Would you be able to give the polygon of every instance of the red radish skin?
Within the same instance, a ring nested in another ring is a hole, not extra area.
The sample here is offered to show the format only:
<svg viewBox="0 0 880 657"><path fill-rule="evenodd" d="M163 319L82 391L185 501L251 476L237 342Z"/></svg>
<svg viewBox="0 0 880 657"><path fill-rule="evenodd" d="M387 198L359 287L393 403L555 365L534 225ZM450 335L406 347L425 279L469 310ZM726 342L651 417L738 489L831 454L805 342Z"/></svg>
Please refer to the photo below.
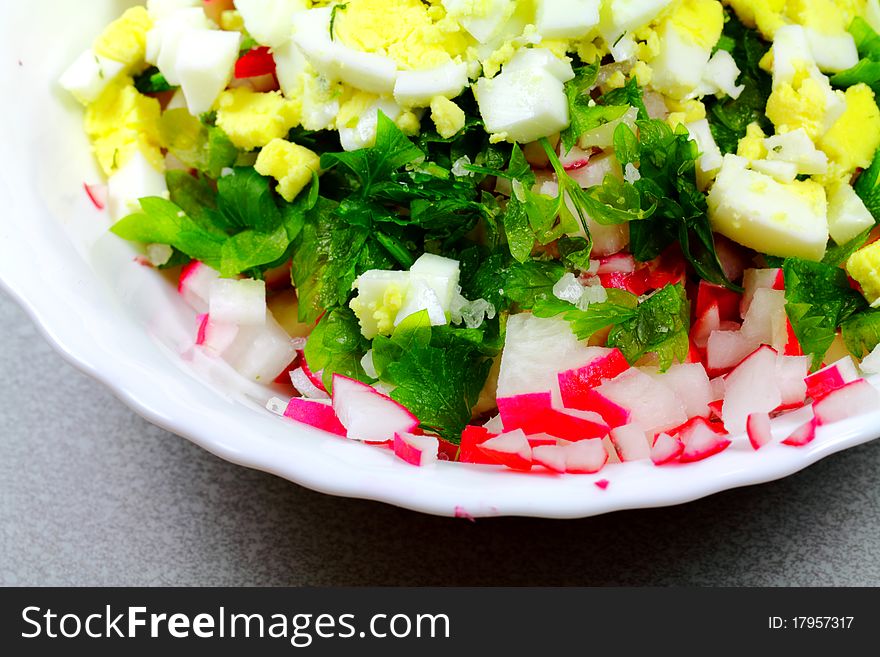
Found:
<svg viewBox="0 0 880 657"><path fill-rule="evenodd" d="M527 438L530 445L533 449L542 446L556 446L559 442L559 440L549 435L541 436L528 435Z"/></svg>
<svg viewBox="0 0 880 657"><path fill-rule="evenodd" d="M806 394L814 400L818 401L833 391L841 388L848 383L856 380L860 377L851 358L847 356L807 376L804 380L807 388Z"/></svg>
<svg viewBox="0 0 880 657"><path fill-rule="evenodd" d="M817 420L813 418L794 430L787 438L782 441L782 444L795 447L802 447L812 442L816 436L816 431L818 424Z"/></svg>
<svg viewBox="0 0 880 657"><path fill-rule="evenodd" d="M813 411L818 425L825 425L860 415L880 410L880 394L875 387L863 379L857 379L846 384L842 387L830 392L813 404Z"/></svg>
<svg viewBox="0 0 880 657"><path fill-rule="evenodd" d="M461 506L456 506L454 509L454 517L458 519L464 519L468 520L473 523L476 522L475 518L470 514Z"/></svg>
<svg viewBox="0 0 880 657"><path fill-rule="evenodd" d="M784 351L784 355L789 356L803 356L804 354L803 350L794 331L793 327L789 319L786 318L786 327L787 339Z"/></svg>
<svg viewBox="0 0 880 657"><path fill-rule="evenodd" d="M608 431L608 426L590 419L579 417L572 413L553 408L550 391L541 393L528 393L511 397L502 397L497 399L499 411L506 431L521 429L527 434L545 433L555 437L570 440L579 440L604 436Z"/></svg>
<svg viewBox="0 0 880 657"><path fill-rule="evenodd" d="M655 439L654 444L651 450L651 460L656 465L664 465L676 461L684 450L684 446L680 439L665 433L661 433Z"/></svg>
<svg viewBox="0 0 880 657"><path fill-rule="evenodd" d="M679 462L688 463L700 461L719 453L731 446L731 440L724 434L720 434L706 422L695 425L688 434L679 436L680 440L684 443L684 448L679 458Z"/></svg>
<svg viewBox="0 0 880 657"><path fill-rule="evenodd" d="M749 415L746 426L748 437L753 449L758 450L772 440L770 416L766 413L754 413Z"/></svg>
<svg viewBox="0 0 880 657"><path fill-rule="evenodd" d="M631 424L612 429L610 433L610 439L621 462L649 459L651 455L651 445L645 431L636 425Z"/></svg>
<svg viewBox="0 0 880 657"><path fill-rule="evenodd" d="M478 426L468 426L463 430L458 456L458 460L463 463L480 464L493 464L496 462L490 458L478 448L480 444L499 435L489 432L486 428Z"/></svg>
<svg viewBox="0 0 880 657"><path fill-rule="evenodd" d="M708 345L709 338L713 332L721 330L721 322L720 311L717 303L712 302L703 311L698 313L694 322L691 328L690 335L692 342L700 349L705 351Z"/></svg>
<svg viewBox="0 0 880 657"><path fill-rule="evenodd" d="M597 275L600 283L603 287L623 290L638 296L645 294L648 290L652 289L648 283L648 273L647 269L640 269L634 272L611 272Z"/></svg>
<svg viewBox="0 0 880 657"><path fill-rule="evenodd" d="M524 471L530 471L533 465L532 456L532 449L525 434L522 430L516 430L499 435L481 443L476 447L496 462L513 470Z"/></svg>
<svg viewBox="0 0 880 657"><path fill-rule="evenodd" d="M234 75L235 79L240 79L251 78L270 75L274 75L276 70L275 60L268 47L258 47L250 50L240 57L235 64Z"/></svg>
<svg viewBox="0 0 880 657"><path fill-rule="evenodd" d="M772 268L770 269L746 269L743 275L743 284L744 292L742 296L741 314L744 318L748 311L755 293L759 289L763 288L777 290L784 290L785 288L783 272L781 268Z"/></svg>
<svg viewBox="0 0 880 657"><path fill-rule="evenodd" d="M633 273L636 269L636 263L634 257L628 254L617 254L600 258L598 268L596 274L621 273Z"/></svg>
<svg viewBox="0 0 880 657"><path fill-rule="evenodd" d="M178 292L190 306L198 312L206 312L208 308L209 291L212 283L220 277L218 272L197 261L192 261L181 270L178 285Z"/></svg>
<svg viewBox="0 0 880 657"><path fill-rule="evenodd" d="M315 373L309 368L304 351L298 351L299 361L304 372L311 382L320 390L326 393L328 392L323 382L322 377Z"/></svg>
<svg viewBox="0 0 880 657"><path fill-rule="evenodd" d="M568 370L559 374L558 378L563 405L567 408L582 410L592 410L578 405L579 398L604 382L612 379L627 370L630 366L621 352L618 348L614 348L604 355L579 368Z"/></svg>
<svg viewBox="0 0 880 657"><path fill-rule="evenodd" d="M98 211L103 211L106 206L107 188L103 185L92 185L87 183L83 183L84 189L90 201Z"/></svg>
<svg viewBox="0 0 880 657"><path fill-rule="evenodd" d="M364 383L338 374L334 374L332 400L333 409L342 425L346 427L346 435L350 438L367 442L385 442L392 439L395 433L411 433L419 424L418 419L403 406Z"/></svg>
<svg viewBox="0 0 880 657"><path fill-rule="evenodd" d="M199 346L203 345L205 343L206 331L207 326L209 317L207 313L197 315L198 328L196 340L195 344Z"/></svg>
<svg viewBox="0 0 880 657"><path fill-rule="evenodd" d="M292 398L284 412L284 416L295 421L344 437L346 436L346 429L339 421L330 404L301 398Z"/></svg>
<svg viewBox="0 0 880 657"><path fill-rule="evenodd" d="M576 401L572 400L570 404L566 404L566 406L579 410L594 412L601 416L605 423L611 428L623 426L629 423L631 415L629 409L617 404L595 390L589 390L579 396Z"/></svg>
<svg viewBox="0 0 880 657"><path fill-rule="evenodd" d="M573 474L593 474L600 471L608 461L608 454L603 443L600 439L582 440L568 445L564 448L566 452L566 472Z"/></svg>
<svg viewBox="0 0 880 657"><path fill-rule="evenodd" d="M701 280L697 291L696 312L697 317L704 315L712 306L718 310L719 320L728 321L737 321L741 320L740 309L743 295L733 290Z"/></svg>
<svg viewBox="0 0 880 657"><path fill-rule="evenodd" d="M453 462L457 460L460 448L459 446L440 438L438 448L438 460L442 461Z"/></svg>
<svg viewBox="0 0 880 657"><path fill-rule="evenodd" d="M718 400L710 402L709 406L710 412L712 417L720 421L722 418L722 414L723 400Z"/></svg>
<svg viewBox="0 0 880 657"><path fill-rule="evenodd" d="M393 448L395 455L408 464L420 467L425 466L438 460L439 443L436 437L396 433L394 437Z"/></svg>
<svg viewBox="0 0 880 657"><path fill-rule="evenodd" d="M610 483L610 481L606 479L601 479L594 482L595 486L602 490L607 490L608 487Z"/></svg>

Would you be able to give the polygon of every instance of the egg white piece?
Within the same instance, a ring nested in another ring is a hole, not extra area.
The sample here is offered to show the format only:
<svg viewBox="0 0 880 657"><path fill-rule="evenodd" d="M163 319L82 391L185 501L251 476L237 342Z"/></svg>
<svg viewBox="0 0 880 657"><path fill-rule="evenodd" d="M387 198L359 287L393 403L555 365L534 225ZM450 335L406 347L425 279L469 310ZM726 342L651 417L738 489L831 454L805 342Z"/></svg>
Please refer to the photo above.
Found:
<svg viewBox="0 0 880 657"><path fill-rule="evenodd" d="M149 15L155 20L161 19L181 9L196 7L202 8L203 0L147 0L146 7Z"/></svg>
<svg viewBox="0 0 880 657"><path fill-rule="evenodd" d="M259 44L273 48L277 48L289 41L293 33L293 19L295 15L308 9L311 3L304 0L236 0L235 7L242 17L247 31Z"/></svg>
<svg viewBox="0 0 880 657"><path fill-rule="evenodd" d="M575 75L570 61L558 57L546 48L524 48L517 51L508 63L504 65L504 71L509 72L542 68L553 75L563 83L573 79Z"/></svg>
<svg viewBox="0 0 880 657"><path fill-rule="evenodd" d="M827 35L806 27L804 31L814 59L820 70L834 73L846 70L856 65L860 61L855 41L852 35L848 33L843 33L835 35Z"/></svg>
<svg viewBox="0 0 880 657"><path fill-rule="evenodd" d="M708 195L709 216L713 227L716 231L741 244L762 252L784 257L792 256L819 261L824 254L828 238L827 205L823 194L817 199L808 199L791 185L785 185L762 173L747 169L748 160L729 153L724 158L721 169Z"/></svg>
<svg viewBox="0 0 880 657"><path fill-rule="evenodd" d="M688 43L670 21L665 21L658 32L660 47L658 55L650 64L653 71L652 86L657 90L673 98L684 98L693 92L701 83L711 54L698 45Z"/></svg>
<svg viewBox="0 0 880 657"><path fill-rule="evenodd" d="M777 29L774 37L772 49L773 56L772 77L774 88L782 84L791 83L794 79L799 69L811 69L817 66L804 28L799 25L784 25Z"/></svg>
<svg viewBox="0 0 880 657"><path fill-rule="evenodd" d="M828 203L828 220L830 237L838 244L844 244L853 239L865 230L873 226L875 222L873 216L851 186L846 183L841 183L829 192Z"/></svg>
<svg viewBox="0 0 880 657"><path fill-rule="evenodd" d="M601 0L538 0L536 15L536 24L538 31L544 38L553 39L576 39L584 36L599 24Z"/></svg>
<svg viewBox="0 0 880 657"><path fill-rule="evenodd" d="M402 113L402 108L393 100L380 98L372 103L360 116L355 126L338 126L341 145L345 151L352 151L373 146L376 140L378 117L380 109L391 121L396 121Z"/></svg>
<svg viewBox="0 0 880 657"><path fill-rule="evenodd" d="M723 158L720 150L711 132L709 124L707 119L701 119L686 124L690 137L697 145L701 153L697 161L698 166L702 172L707 173L717 170L721 167Z"/></svg>
<svg viewBox="0 0 880 657"><path fill-rule="evenodd" d="M206 16L201 6L198 7L180 9L157 21L153 27L146 34L146 61L157 66L168 82L173 85L180 85L180 80L176 69L177 55L181 45L187 37L187 33L192 30L209 30L216 27Z"/></svg>
<svg viewBox="0 0 880 657"><path fill-rule="evenodd" d="M125 67L122 63L97 55L91 48L81 54L65 71L59 79L60 86L76 97L82 104L86 105L96 100L106 88L113 81L121 74Z"/></svg>
<svg viewBox="0 0 880 657"><path fill-rule="evenodd" d="M701 82L687 98L695 98L705 95L719 95L724 94L736 100L745 88L745 86L735 84L741 73L731 54L724 50L719 49L709 60L704 70Z"/></svg>
<svg viewBox="0 0 880 657"><path fill-rule="evenodd" d="M451 99L459 95L468 83L467 64L451 62L444 65L430 69L411 71L402 71L398 74L394 89L395 100L404 107L427 106L434 97L441 96Z"/></svg>
<svg viewBox="0 0 880 657"><path fill-rule="evenodd" d="M816 147L803 128L783 134L768 137L764 142L768 152L767 159L771 161L777 160L791 163L796 166L797 173L809 175L821 175L828 172L828 156Z"/></svg>
<svg viewBox="0 0 880 657"><path fill-rule="evenodd" d="M190 30L181 44L177 54L176 70L180 80L180 86L185 96L190 113L195 116L210 111L221 92L226 88L232 77L235 63L238 58L241 35L237 32L213 30Z"/></svg>
<svg viewBox="0 0 880 657"><path fill-rule="evenodd" d="M527 143L560 131L567 127L570 121L568 104L563 84L557 77L541 67L527 70L504 72L492 79L482 78L476 83L475 94L486 128L490 132L521 143Z"/></svg>
<svg viewBox="0 0 880 657"><path fill-rule="evenodd" d="M309 67L308 61L294 41L289 40L284 44L273 49L273 54L276 66L276 75L282 92L289 98L293 98L301 92L302 85L301 77Z"/></svg>
<svg viewBox="0 0 880 657"><path fill-rule="evenodd" d="M607 43L612 44L623 34L643 26L650 22L664 9L671 4L672 0L606 0L602 7L600 28L604 39Z"/></svg>
<svg viewBox="0 0 880 657"><path fill-rule="evenodd" d="M141 210L139 198L155 196L168 199L169 194L164 173L156 169L146 158L141 151L137 150L125 165L108 178L108 198L107 207L109 216L114 222Z"/></svg>
<svg viewBox="0 0 880 657"><path fill-rule="evenodd" d="M758 160L753 160L750 165L751 169L771 177L778 182L786 184L794 182L798 174L798 168L794 163L780 160L768 160L760 159Z"/></svg>

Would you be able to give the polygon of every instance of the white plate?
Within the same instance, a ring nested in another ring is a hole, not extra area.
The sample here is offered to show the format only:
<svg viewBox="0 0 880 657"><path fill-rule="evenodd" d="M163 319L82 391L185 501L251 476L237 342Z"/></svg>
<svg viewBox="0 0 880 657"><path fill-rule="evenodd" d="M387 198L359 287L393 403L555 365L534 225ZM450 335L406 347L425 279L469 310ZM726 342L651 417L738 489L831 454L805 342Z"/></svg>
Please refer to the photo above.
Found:
<svg viewBox="0 0 880 657"><path fill-rule="evenodd" d="M577 518L621 509L678 504L726 489L785 477L830 454L867 441L880 434L880 413L862 416L819 431L817 439L805 449L771 445L755 453L741 437L723 454L697 464L661 467L640 463L610 465L597 476L524 475L489 467L442 463L430 468L415 468L398 461L388 452L330 436L270 415L261 406L270 393L260 387L244 386L222 366L186 358L194 330L194 314L181 303L172 287L154 271L133 263L133 247L107 233L108 220L88 202L82 182L100 180L81 129L81 109L54 85L59 73L128 2L94 1L84 5L67 0L44 0L28 3L7 3L0 29L0 70L6 93L0 115L0 134L4 157L0 167L0 196L5 204L0 222L0 280L23 305L48 338L67 359L108 386L142 416L230 461L276 474L303 485L326 493L379 500L424 512L445 515L521 515ZM785 419L776 429L778 435L795 426L795 419ZM605 491L594 484L601 478L611 482Z"/></svg>

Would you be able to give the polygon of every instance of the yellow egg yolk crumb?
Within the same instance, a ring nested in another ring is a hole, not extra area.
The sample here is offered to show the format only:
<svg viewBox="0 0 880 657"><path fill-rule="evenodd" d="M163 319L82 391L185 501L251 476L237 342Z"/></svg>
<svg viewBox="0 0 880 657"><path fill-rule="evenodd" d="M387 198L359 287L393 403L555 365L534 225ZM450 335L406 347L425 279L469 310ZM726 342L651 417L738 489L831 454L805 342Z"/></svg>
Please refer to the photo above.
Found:
<svg viewBox="0 0 880 657"><path fill-rule="evenodd" d="M289 202L293 201L297 196L313 179L313 174L320 172L320 157L309 149L282 139L273 139L260 151L255 164L256 171L262 175L274 177L278 182L277 190L284 199Z"/></svg>
<svg viewBox="0 0 880 657"><path fill-rule="evenodd" d="M300 108L298 103L284 98L280 92L255 92L243 87L222 92L217 102L217 125L222 128L236 147L245 150L250 150L264 146L274 139L286 136L290 129L300 123Z"/></svg>

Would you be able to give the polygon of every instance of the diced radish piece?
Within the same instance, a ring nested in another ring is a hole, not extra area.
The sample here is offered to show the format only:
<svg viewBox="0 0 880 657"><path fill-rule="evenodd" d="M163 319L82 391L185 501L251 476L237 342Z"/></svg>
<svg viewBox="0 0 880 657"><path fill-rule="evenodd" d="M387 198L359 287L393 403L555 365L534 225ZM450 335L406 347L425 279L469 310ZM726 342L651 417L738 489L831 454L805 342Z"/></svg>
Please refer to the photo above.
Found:
<svg viewBox="0 0 880 657"><path fill-rule="evenodd" d="M480 444L494 437L499 434L492 433L484 427L476 426L468 426L463 430L459 451L458 460L463 463L482 464L492 464L496 463L478 448Z"/></svg>
<svg viewBox="0 0 880 657"><path fill-rule="evenodd" d="M770 417L768 413L753 413L748 416L746 427L747 433L752 447L756 450L769 443L772 439Z"/></svg>
<svg viewBox="0 0 880 657"><path fill-rule="evenodd" d="M459 445L454 444L439 437L438 442L438 460L442 461L453 462L457 459L460 449Z"/></svg>
<svg viewBox="0 0 880 657"><path fill-rule="evenodd" d="M880 410L880 392L872 385L863 379L857 379L846 384L842 387L830 392L813 404L813 411L819 426Z"/></svg>
<svg viewBox="0 0 880 657"><path fill-rule="evenodd" d="M713 374L725 372L736 366L756 348L754 341L739 331L728 331L720 330L711 332L707 342L707 369Z"/></svg>
<svg viewBox="0 0 880 657"><path fill-rule="evenodd" d="M235 324L215 321L208 313L200 316L201 318L197 335L196 345L200 346L206 351L216 354L222 354L234 343L239 331L239 327Z"/></svg>
<svg viewBox="0 0 880 657"><path fill-rule="evenodd" d="M273 56L268 47L258 47L248 51L239 58L236 62L234 70L234 77L238 79L251 78L275 74L276 66Z"/></svg>
<svg viewBox="0 0 880 657"><path fill-rule="evenodd" d="M425 466L438 460L439 444L438 437L422 435L416 435L408 433L396 433L394 437L393 448L395 455L411 465L418 466Z"/></svg>
<svg viewBox="0 0 880 657"><path fill-rule="evenodd" d="M579 395L577 399L569 400L569 406L574 409L596 413L600 416L605 424L609 427L617 427L625 425L629 422L631 415L630 410L612 401L608 398L595 390L587 390Z"/></svg>
<svg viewBox="0 0 880 657"><path fill-rule="evenodd" d="M525 434L522 430L515 430L489 439L481 443L477 447L494 461L511 469L527 471L532 469L532 449Z"/></svg>
<svg viewBox="0 0 880 657"><path fill-rule="evenodd" d="M859 378L857 370L850 356L847 356L805 377L806 394L814 400L820 400L831 392L842 387L846 384Z"/></svg>
<svg viewBox="0 0 880 657"><path fill-rule="evenodd" d="M752 266L754 253L752 251L721 235L715 233L714 238L715 249L723 271L728 280L733 281L739 280L742 276L746 268Z"/></svg>
<svg viewBox="0 0 880 657"><path fill-rule="evenodd" d="M289 335L278 323L268 310L265 315L264 325L240 326L232 343L223 352L223 358L244 377L259 383L269 383L276 379L296 357L297 352Z"/></svg>
<svg viewBox="0 0 880 657"><path fill-rule="evenodd" d="M784 351L784 355L789 356L802 356L804 353L793 327L789 319L786 319L786 331L787 339Z"/></svg>
<svg viewBox="0 0 880 657"><path fill-rule="evenodd" d="M572 441L604 436L608 431L608 426L593 414L581 415L576 412L552 408L550 392L522 394L512 397L499 397L497 401L505 431L521 429L527 434L545 433Z"/></svg>
<svg viewBox="0 0 880 657"><path fill-rule="evenodd" d="M630 421L637 424L650 433L654 433L678 426L687 420L684 404L670 387L636 368L631 368L616 378L601 385L594 391L619 406L630 409Z"/></svg>
<svg viewBox="0 0 880 657"><path fill-rule="evenodd" d="M650 455L652 462L656 465L662 465L677 460L683 451L684 446L680 439L665 433L660 433L657 436L651 449Z"/></svg>
<svg viewBox="0 0 880 657"><path fill-rule="evenodd" d="M261 280L245 279L221 279L212 282L209 291L209 304L211 317L220 322L242 325L264 325L266 314L266 291L265 282Z"/></svg>
<svg viewBox="0 0 880 657"><path fill-rule="evenodd" d="M91 184L83 183L84 189L89 199L97 210L102 210L106 207L107 201L108 190L106 185Z"/></svg>
<svg viewBox="0 0 880 657"><path fill-rule="evenodd" d="M647 273L646 282L648 289L658 289L681 282L685 278L687 263L677 242L666 249L656 258L646 263L645 268Z"/></svg>
<svg viewBox="0 0 880 657"><path fill-rule="evenodd" d="M418 419L403 406L366 384L334 373L332 401L333 407L340 421L347 431L346 435L356 440L371 442L381 442L391 440L396 433L411 433L419 424Z"/></svg>
<svg viewBox="0 0 880 657"><path fill-rule="evenodd" d="M605 479L601 479L596 481L593 484L602 490L606 490L610 484L609 480Z"/></svg>
<svg viewBox="0 0 880 657"><path fill-rule="evenodd" d="M540 446L553 445L557 445L562 441L548 434L534 434L532 435L527 435L528 442L533 449ZM563 442L569 442L568 440Z"/></svg>
<svg viewBox="0 0 880 657"><path fill-rule="evenodd" d="M558 445L541 445L532 447L532 458L534 462L545 467L553 472L562 473L566 472L566 448Z"/></svg>
<svg viewBox="0 0 880 657"><path fill-rule="evenodd" d="M765 345L757 349L728 374L725 380L725 394L722 410L723 423L730 433L736 435L745 432L747 418L751 413L771 412L781 404L782 398L776 374L777 351Z"/></svg>
<svg viewBox="0 0 880 657"><path fill-rule="evenodd" d="M696 314L698 318L702 316L713 306L718 310L719 320L732 321L737 321L741 319L740 310L742 295L725 287L701 280L697 291Z"/></svg>
<svg viewBox="0 0 880 657"><path fill-rule="evenodd" d="M302 365L290 371L289 377L292 384L297 391L304 397L310 399L331 399L325 390L320 389L316 386L305 372Z"/></svg>
<svg viewBox="0 0 880 657"><path fill-rule="evenodd" d="M592 474L601 470L608 461L608 454L601 440L597 439L577 441L564 447L566 459L566 472L574 474Z"/></svg>
<svg viewBox="0 0 880 657"><path fill-rule="evenodd" d="M816 429L818 425L816 418L813 418L793 431L787 438L782 441L782 444L797 447L805 446L813 441L816 435Z"/></svg>
<svg viewBox="0 0 880 657"><path fill-rule="evenodd" d="M786 300L784 291L761 288L755 291L742 325L742 334L751 339L756 348L763 343L771 346L778 351L784 352L788 341L788 319L785 309Z"/></svg>
<svg viewBox="0 0 880 657"><path fill-rule="evenodd" d="M580 368L567 370L558 374L558 381L561 394L562 403L565 407L583 410L593 410L579 404L580 398L588 391L600 385L607 380L611 380L631 367L619 349L615 348L606 350L593 360Z"/></svg>
<svg viewBox="0 0 880 657"><path fill-rule="evenodd" d="M603 348L589 347L574 336L568 322L562 319L550 319L538 318L526 312L510 316L507 324L504 348L500 368L497 391L497 397L510 397L526 393L551 391L555 405L561 405L558 378L559 373L572 368L576 369L591 362L607 351Z"/></svg>
<svg viewBox="0 0 880 657"><path fill-rule="evenodd" d="M730 446L731 442L724 433L720 432L703 418L696 418L690 422L677 433L677 437L683 442L684 448L679 458L681 463L695 462L709 457L722 451Z"/></svg>
<svg viewBox="0 0 880 657"><path fill-rule="evenodd" d="M610 435L606 435L602 440L603 443L608 454L608 463L620 463L621 460L611 439Z"/></svg>
<svg viewBox="0 0 880 657"><path fill-rule="evenodd" d="M691 328L690 336L695 345L700 349L706 350L708 344L709 338L713 332L719 331L721 327L720 309L716 303L711 303L703 312L698 314Z"/></svg>
<svg viewBox="0 0 880 657"><path fill-rule="evenodd" d="M484 423L483 427L491 433L496 435L501 433L504 431L503 424L500 414L497 414Z"/></svg>
<svg viewBox="0 0 880 657"><path fill-rule="evenodd" d="M208 310L209 291L212 283L220 277L220 273L198 261L191 261L181 272L178 285L178 291L187 303L198 312L203 313Z"/></svg>
<svg viewBox="0 0 880 657"><path fill-rule="evenodd" d="M600 259L597 274L618 273L633 273L636 269L636 265L634 257L629 254L615 254Z"/></svg>
<svg viewBox="0 0 880 657"><path fill-rule="evenodd" d="M305 357L304 351L299 351L301 365L303 372L309 379L314 386L320 390L326 393L328 392L323 382L322 378L319 374L312 371L309 366Z"/></svg>
<svg viewBox="0 0 880 657"><path fill-rule="evenodd" d="M722 417L723 399L719 399L709 403L710 414L710 418L711 417L720 421Z"/></svg>
<svg viewBox="0 0 880 657"><path fill-rule="evenodd" d="M613 272L598 274L598 279L603 287L623 290L635 295L640 296L648 291L651 287L648 283L648 270L645 268L632 272Z"/></svg>
<svg viewBox="0 0 880 657"><path fill-rule="evenodd" d="M776 374L782 399L781 410L803 406L807 393L807 385L805 381L809 368L810 358L805 356L783 356L778 356Z"/></svg>
<svg viewBox="0 0 880 657"><path fill-rule="evenodd" d="M773 268L771 269L746 269L743 275L743 282L744 292L742 297L741 314L745 318L757 289L785 290L783 270L779 268Z"/></svg>
<svg viewBox="0 0 880 657"><path fill-rule="evenodd" d="M632 461L646 459L650 458L651 452L651 445L645 432L642 428L635 424L628 424L611 430L610 437L619 458L622 462Z"/></svg>
<svg viewBox="0 0 880 657"><path fill-rule="evenodd" d="M651 372L651 376L671 389L684 404L686 414L688 418L709 416L708 404L715 398L710 381L704 366L700 363L673 364L665 373L657 373Z"/></svg>
<svg viewBox="0 0 880 657"><path fill-rule="evenodd" d="M723 376L718 376L709 380L712 392L712 396L713 400L722 400L725 392L725 380ZM710 411L711 409L711 402L710 404Z"/></svg>
<svg viewBox="0 0 880 657"><path fill-rule="evenodd" d="M329 402L299 398L292 398L284 412L284 416L293 420L342 436L346 436L346 430L339 421L332 407Z"/></svg>
<svg viewBox="0 0 880 657"><path fill-rule="evenodd" d="M559 150L559 159L565 171L570 172L580 169L588 165L592 150L584 150L575 145L568 152L561 146Z"/></svg>

